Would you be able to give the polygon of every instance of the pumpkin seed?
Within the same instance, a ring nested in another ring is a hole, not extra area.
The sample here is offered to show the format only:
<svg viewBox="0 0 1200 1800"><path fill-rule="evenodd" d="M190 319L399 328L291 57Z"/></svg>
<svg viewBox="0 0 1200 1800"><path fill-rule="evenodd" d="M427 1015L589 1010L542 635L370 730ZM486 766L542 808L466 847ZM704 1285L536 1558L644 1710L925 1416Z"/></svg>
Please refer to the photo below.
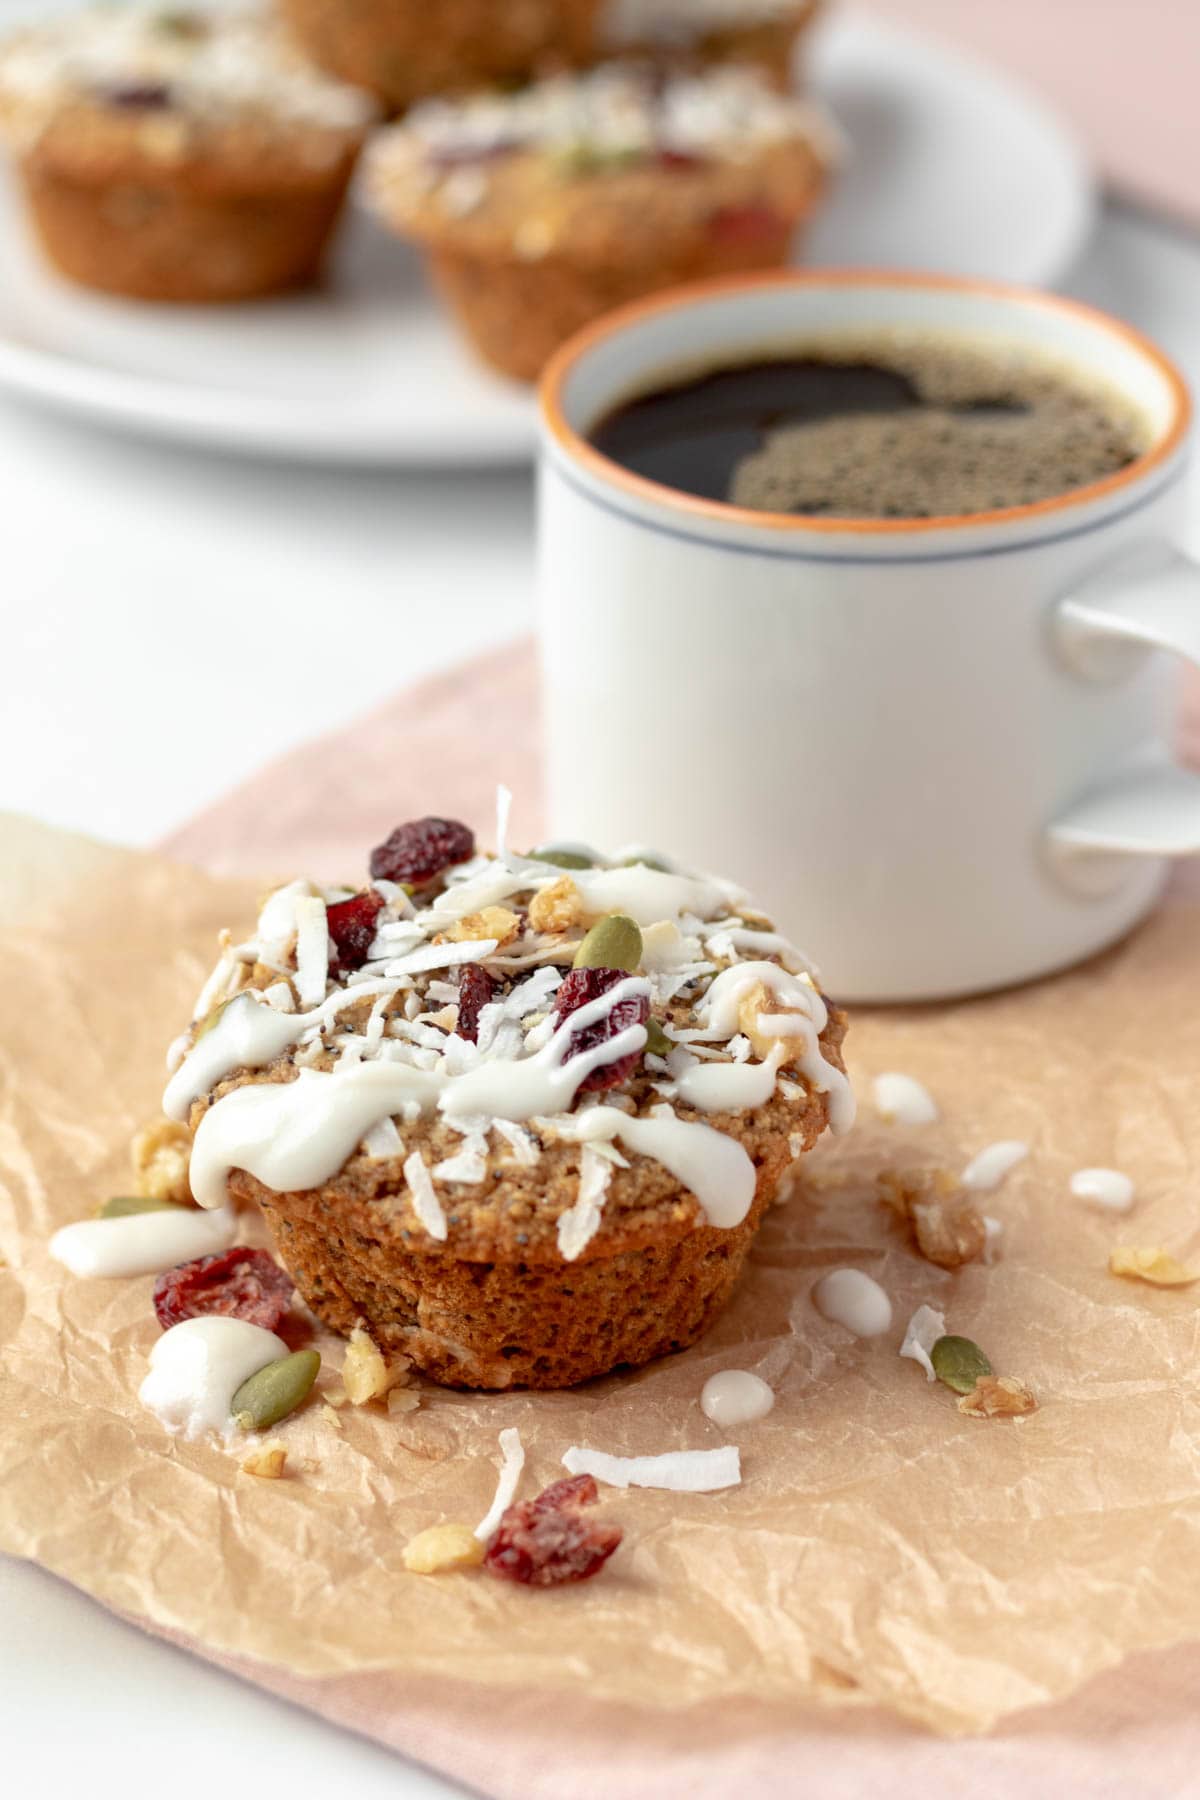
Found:
<svg viewBox="0 0 1200 1800"><path fill-rule="evenodd" d="M957 1393L966 1394L973 1392L980 1377L993 1374L992 1365L980 1347L971 1340L957 1335L947 1335L937 1339L930 1352L930 1358L935 1374L940 1381Z"/></svg>
<svg viewBox="0 0 1200 1800"><path fill-rule="evenodd" d="M585 870L596 866L592 859L576 851L549 846L536 849L531 854L532 858L551 866L567 870Z"/></svg>
<svg viewBox="0 0 1200 1800"><path fill-rule="evenodd" d="M234 1394L231 1409L234 1422L243 1431L266 1429L293 1412L310 1393L320 1367L321 1357L315 1350L303 1350L269 1363L246 1380Z"/></svg>
<svg viewBox="0 0 1200 1800"><path fill-rule="evenodd" d="M658 872L669 873L673 872L667 862L651 853L647 852L640 852L625 858L621 866L628 867L643 866Z"/></svg>
<svg viewBox="0 0 1200 1800"><path fill-rule="evenodd" d="M618 913L613 913L599 920L585 935L575 955L573 964L574 968L610 968L632 973L639 967L643 947L641 931L633 919Z"/></svg>
<svg viewBox="0 0 1200 1800"><path fill-rule="evenodd" d="M112 1219L158 1211L176 1212L180 1214L191 1212L192 1208L173 1202L148 1196L117 1196L107 1200L97 1210L95 1216L102 1219Z"/></svg>
<svg viewBox="0 0 1200 1800"><path fill-rule="evenodd" d="M646 1052L661 1057L667 1057L677 1046L667 1035L657 1020L652 1017L647 1020L646 1027L647 1037Z"/></svg>

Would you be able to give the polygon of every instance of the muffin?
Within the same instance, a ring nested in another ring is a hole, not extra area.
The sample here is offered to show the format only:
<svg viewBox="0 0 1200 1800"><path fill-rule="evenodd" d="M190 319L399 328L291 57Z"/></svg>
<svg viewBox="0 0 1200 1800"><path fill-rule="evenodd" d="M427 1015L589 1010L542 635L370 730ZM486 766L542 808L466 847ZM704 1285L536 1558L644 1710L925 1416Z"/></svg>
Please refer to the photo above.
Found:
<svg viewBox="0 0 1200 1800"><path fill-rule="evenodd" d="M686 58L701 64L732 62L754 66L782 89L791 85L797 73L799 42L818 11L818 0L613 0L598 10L595 48L598 54Z"/></svg>
<svg viewBox="0 0 1200 1800"><path fill-rule="evenodd" d="M68 278L90 288L144 300L182 302L236 301L289 289L313 279L340 211L347 185L375 108L369 97L304 66L275 29L247 18L108 6L24 30L0 48L0 131L14 152L37 238L51 263Z"/></svg>
<svg viewBox="0 0 1200 1800"><path fill-rule="evenodd" d="M389 111L400 113L419 100L494 85L522 84L555 66L586 66L616 55L686 56L704 62L733 59L755 64L784 86L792 75L796 38L816 10L816 0L503 0L440 0L434 8L420 0L277 0L280 14L304 51L328 72L372 91Z"/></svg>
<svg viewBox="0 0 1200 1800"><path fill-rule="evenodd" d="M371 884L354 893L295 882L267 897L252 938L226 947L176 1055L163 1106L192 1129L190 1186L201 1205L220 1206L228 1193L261 1206L279 1253L308 1304L333 1330L348 1335L360 1320L389 1357L404 1357L437 1382L463 1388L563 1387L688 1346L727 1304L760 1222L789 1167L829 1125L841 1130L854 1113L841 1055L845 1018L822 997L805 961L733 885L639 855L607 862L583 847L478 856L471 831L453 821L426 818L400 827L370 857Z"/></svg>
<svg viewBox="0 0 1200 1800"><path fill-rule="evenodd" d="M602 0L437 0L433 6L425 0L277 0L279 13L307 55L328 72L372 91L388 111L399 112L423 98L485 86L525 82L548 62L575 64L589 59Z"/></svg>
<svg viewBox="0 0 1200 1800"><path fill-rule="evenodd" d="M774 267L788 261L799 228L822 194L833 142L830 130L811 104L777 94L761 76L740 67L660 75L650 68L611 64L579 77L558 76L512 95L478 95L459 102L429 102L376 138L365 161L367 194L388 227L425 249L437 284L480 356L496 369L521 379L535 379L554 350L576 330L615 306L687 280Z"/></svg>

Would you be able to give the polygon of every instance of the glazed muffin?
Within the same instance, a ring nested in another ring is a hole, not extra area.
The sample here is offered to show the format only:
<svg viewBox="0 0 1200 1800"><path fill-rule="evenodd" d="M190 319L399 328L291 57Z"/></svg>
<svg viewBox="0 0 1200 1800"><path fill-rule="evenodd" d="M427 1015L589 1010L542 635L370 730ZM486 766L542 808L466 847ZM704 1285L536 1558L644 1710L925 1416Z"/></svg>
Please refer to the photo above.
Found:
<svg viewBox="0 0 1200 1800"><path fill-rule="evenodd" d="M201 1205L220 1206L228 1193L261 1206L279 1252L312 1310L343 1335L361 1320L388 1356L403 1356L439 1383L469 1388L562 1387L690 1345L726 1306L762 1217L790 1166L828 1126L846 1127L854 1111L840 1052L845 1018L824 1000L805 961L732 884L666 866L662 859L604 861L586 848L477 856L471 832L456 822L429 818L401 827L371 855L371 883L356 893L295 882L268 897L249 940L225 944L188 1034L176 1044L164 1109L192 1129L190 1184Z"/></svg>
<svg viewBox="0 0 1200 1800"><path fill-rule="evenodd" d="M753 66L782 89L792 85L798 72L798 50L802 37L818 12L819 0L611 0L596 13L595 57L621 55L688 60L701 65L731 62Z"/></svg>
<svg viewBox="0 0 1200 1800"><path fill-rule="evenodd" d="M834 140L823 117L805 102L776 93L761 76L740 67L662 76L652 69L613 63L579 77L555 77L517 93L426 104L375 139L365 163L367 194L386 224L427 251L435 281L479 354L498 371L533 380L556 348L579 328L619 304L688 280L773 267L788 261L800 226L821 197Z"/></svg>
<svg viewBox="0 0 1200 1800"><path fill-rule="evenodd" d="M547 63L575 64L589 59L602 0L437 0L433 6L425 0L278 0L279 13L306 54L330 73L372 91L387 110L399 113L420 99L492 85L525 82Z"/></svg>
<svg viewBox="0 0 1200 1800"><path fill-rule="evenodd" d="M204 302L241 300L301 285L315 276L342 205L349 179L375 108L369 97L304 66L275 29L247 18L103 6L23 31L0 48L0 129L15 155L37 238L51 263L72 281L107 292L153 301Z"/></svg>

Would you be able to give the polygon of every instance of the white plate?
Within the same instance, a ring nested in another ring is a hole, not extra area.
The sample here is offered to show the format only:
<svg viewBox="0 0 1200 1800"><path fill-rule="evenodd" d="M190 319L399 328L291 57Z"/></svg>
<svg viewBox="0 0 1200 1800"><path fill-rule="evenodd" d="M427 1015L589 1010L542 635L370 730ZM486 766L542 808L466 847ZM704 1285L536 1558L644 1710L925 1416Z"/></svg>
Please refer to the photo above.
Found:
<svg viewBox="0 0 1200 1800"><path fill-rule="evenodd" d="M362 217L351 217L328 287L311 295L248 307L176 310L91 297L56 281L41 267L22 229L15 195L0 195L0 387L108 423L152 435L296 460L384 465L475 466L526 460L533 445L533 410L529 391L486 374L465 352L427 293L417 259ZM1005 79L967 59L867 19L844 15L828 25L813 50L814 83L850 138L851 156L831 202L810 234L806 262L905 267L1045 284L1061 277L1081 245L1093 219L1093 189L1079 149L1053 116Z"/></svg>

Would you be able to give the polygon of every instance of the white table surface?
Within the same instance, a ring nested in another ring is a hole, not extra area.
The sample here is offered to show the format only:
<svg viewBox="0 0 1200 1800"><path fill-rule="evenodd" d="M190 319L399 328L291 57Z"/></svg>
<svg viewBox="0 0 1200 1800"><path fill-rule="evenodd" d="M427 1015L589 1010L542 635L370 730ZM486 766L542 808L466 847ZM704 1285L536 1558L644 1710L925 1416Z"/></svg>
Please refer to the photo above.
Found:
<svg viewBox="0 0 1200 1800"><path fill-rule="evenodd" d="M531 480L521 474L432 477L317 472L177 452L101 434L12 404L0 404L3 653L0 657L0 806L125 842L147 845L272 755L354 716L411 680L529 629L533 621ZM409 1800L458 1792L392 1756L140 1635L39 1570L0 1560L0 1729L7 1792L54 1795L84 1788L93 1800L167 1793L175 1800L208 1799L212 1772L186 1754L201 1720L238 1792L341 1793ZM1200 243L1111 207L1069 288L1158 336L1200 388ZM131 1762L123 1738L137 1730L139 1755ZM154 1771L170 1761L166 1787Z"/></svg>

